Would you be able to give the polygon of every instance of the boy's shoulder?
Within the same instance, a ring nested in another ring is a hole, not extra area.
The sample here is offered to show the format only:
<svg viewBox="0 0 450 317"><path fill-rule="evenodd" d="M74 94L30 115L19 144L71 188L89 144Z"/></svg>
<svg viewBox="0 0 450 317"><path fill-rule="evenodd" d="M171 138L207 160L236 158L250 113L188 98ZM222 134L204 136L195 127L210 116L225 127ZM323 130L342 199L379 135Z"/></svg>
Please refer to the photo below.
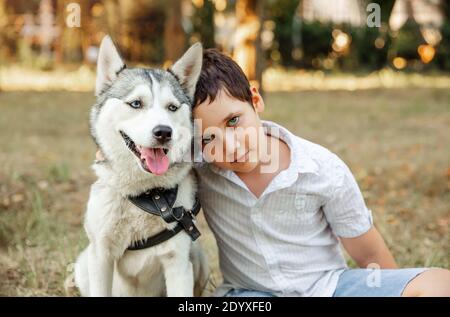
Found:
<svg viewBox="0 0 450 317"><path fill-rule="evenodd" d="M344 161L336 154L327 148L321 145L294 134L286 128L273 122L263 122L267 126L273 127L275 126L279 128L281 132L282 139L289 142L290 147L293 152L292 157L299 173L312 172L316 181L331 189L340 187L346 177L352 176L352 172Z"/></svg>
<svg viewBox="0 0 450 317"><path fill-rule="evenodd" d="M319 169L323 171L323 169L328 167L333 168L340 165L344 164L342 160L333 152L325 147L319 144L313 142L297 135L293 133L286 128L276 123L268 121L264 121L263 124L267 127L278 127L281 132L281 136L284 141L287 141L291 149L294 152L293 159L301 163L303 161L311 161L315 163Z"/></svg>
<svg viewBox="0 0 450 317"><path fill-rule="evenodd" d="M337 189L342 188L342 186L347 186L345 181L354 177L352 172L345 162L340 157L330 150L323 146L305 139L295 135L295 149L296 153L293 157L299 162L300 166L307 166L308 162L313 162L314 169L312 170L314 174L308 181L320 184L322 194L329 197L333 196ZM301 174L302 170L300 167L299 171ZM308 171L307 169L303 169L303 171Z"/></svg>

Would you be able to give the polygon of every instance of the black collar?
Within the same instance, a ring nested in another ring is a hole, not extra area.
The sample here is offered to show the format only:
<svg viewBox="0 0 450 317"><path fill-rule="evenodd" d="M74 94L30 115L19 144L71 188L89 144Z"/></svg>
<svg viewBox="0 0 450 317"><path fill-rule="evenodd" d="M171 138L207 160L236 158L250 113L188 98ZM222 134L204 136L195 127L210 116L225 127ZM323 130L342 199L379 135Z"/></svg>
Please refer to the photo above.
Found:
<svg viewBox="0 0 450 317"><path fill-rule="evenodd" d="M195 203L191 210L186 210L183 206L172 208L177 198L178 186L175 187L170 189L158 188L153 189L134 197L128 197L128 200L144 211L163 218L165 222L169 223L177 221L177 224L173 230L166 229L157 234L142 241L136 242L129 246L127 250L139 250L154 246L171 238L184 229L194 242L200 235L200 233L193 222L201 207L197 195L195 198Z"/></svg>

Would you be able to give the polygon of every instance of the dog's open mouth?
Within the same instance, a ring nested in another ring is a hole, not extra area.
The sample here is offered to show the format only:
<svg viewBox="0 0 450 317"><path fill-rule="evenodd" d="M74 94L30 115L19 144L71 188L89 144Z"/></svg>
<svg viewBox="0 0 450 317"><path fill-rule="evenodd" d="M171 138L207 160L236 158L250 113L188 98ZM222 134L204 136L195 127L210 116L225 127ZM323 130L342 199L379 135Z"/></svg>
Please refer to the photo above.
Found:
<svg viewBox="0 0 450 317"><path fill-rule="evenodd" d="M169 149L164 147L146 148L135 144L131 138L121 130L120 133L124 140L127 146L136 156L139 160L143 169L147 172L152 173L156 175L162 175L168 171L169 165L169 159L167 156Z"/></svg>

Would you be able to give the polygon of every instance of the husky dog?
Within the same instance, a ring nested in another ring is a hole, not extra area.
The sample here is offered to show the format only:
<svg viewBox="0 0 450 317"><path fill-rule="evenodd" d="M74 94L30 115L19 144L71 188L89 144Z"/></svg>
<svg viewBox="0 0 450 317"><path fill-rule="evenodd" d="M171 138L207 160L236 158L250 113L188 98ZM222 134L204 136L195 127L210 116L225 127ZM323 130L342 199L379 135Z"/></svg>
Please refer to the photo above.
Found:
<svg viewBox="0 0 450 317"><path fill-rule="evenodd" d="M90 123L92 136L105 157L105 161L94 163L93 168L99 178L91 187L84 225L90 243L77 259L74 273L75 283L83 296L193 296L206 283L208 271L205 259L197 242L193 242L186 231L181 231L168 240L152 247L136 250L127 250L134 244L167 229L173 229L175 224L165 222L161 217L147 213L130 202L129 197L138 195L155 188L172 188L178 185L178 193L173 206L191 209L195 202L196 184L190 160L183 159L191 150L193 131L191 104L202 63L202 46L198 43L194 45L168 70L136 68L127 69L110 37L106 36L101 43L97 67L96 92L97 101L91 111Z"/></svg>

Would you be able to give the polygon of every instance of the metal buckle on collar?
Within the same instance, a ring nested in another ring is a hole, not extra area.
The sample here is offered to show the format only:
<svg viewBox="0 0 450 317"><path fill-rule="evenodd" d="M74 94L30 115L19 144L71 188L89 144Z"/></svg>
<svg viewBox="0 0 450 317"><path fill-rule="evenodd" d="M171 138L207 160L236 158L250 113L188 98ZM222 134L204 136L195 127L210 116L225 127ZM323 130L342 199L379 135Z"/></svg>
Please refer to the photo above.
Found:
<svg viewBox="0 0 450 317"><path fill-rule="evenodd" d="M177 208L172 208L170 212L173 217L176 221L180 221L184 216L184 208L182 207L175 207ZM176 216L176 211L179 211L177 210L181 210L179 217Z"/></svg>

